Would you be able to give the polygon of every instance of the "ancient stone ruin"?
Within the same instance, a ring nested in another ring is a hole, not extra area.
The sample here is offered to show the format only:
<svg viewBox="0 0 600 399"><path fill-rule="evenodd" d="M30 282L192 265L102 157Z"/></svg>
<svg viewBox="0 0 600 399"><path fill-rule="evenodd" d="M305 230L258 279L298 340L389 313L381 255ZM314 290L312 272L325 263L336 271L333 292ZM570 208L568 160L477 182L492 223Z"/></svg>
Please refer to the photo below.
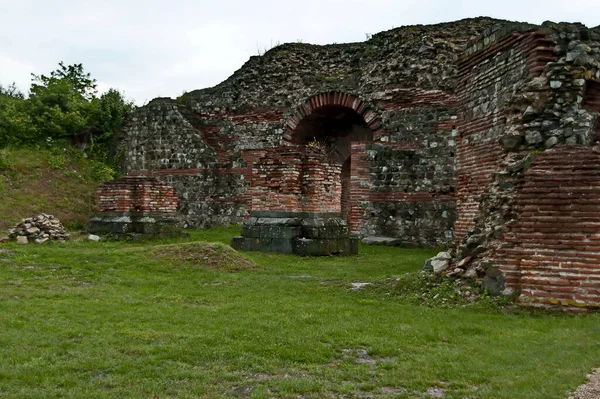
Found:
<svg viewBox="0 0 600 399"><path fill-rule="evenodd" d="M600 306L600 163L598 141L600 137L600 30L574 25L549 23L540 28L506 27L484 37L469 47L459 64L459 82L464 87L459 104L460 134L457 155L458 194L455 239L458 245L455 257L461 267L452 271L457 275L479 278L491 292L516 292L520 301L535 305Z"/></svg>
<svg viewBox="0 0 600 399"><path fill-rule="evenodd" d="M312 256L336 254L345 255L357 254L358 248L357 238L350 238L347 221L343 216L342 166L328 153L329 149L326 145L314 144L306 148L296 146L266 150L258 155L253 167L255 179L250 190L252 201L251 217L243 223L242 237L235 237L232 241L232 246L237 249L294 253L305 256Z"/></svg>
<svg viewBox="0 0 600 399"><path fill-rule="evenodd" d="M136 239L154 237L171 237L181 235L181 222L177 210L179 202L175 191L168 183L145 177L123 177L104 183L97 188L98 203L98 211L89 223L88 231L93 234L110 235L115 239L128 238Z"/></svg>
<svg viewBox="0 0 600 399"><path fill-rule="evenodd" d="M322 253L353 251L350 236L394 238L399 245L426 246L452 246L449 273L457 277L478 279L493 292L515 293L521 302L539 305L600 306L600 149L596 146L600 133L600 27L588 28L580 24L545 23L541 26L480 18L435 25L402 27L377 34L364 43L319 46L299 43L281 45L249 61L224 82L212 88L193 91L177 99L158 98L136 111L128 122L124 141L125 163L129 176L151 176L173 185L180 201L179 210L187 226L199 227L244 222L243 236L234 243L244 249L295 251L300 240L311 240ZM312 230L311 222L320 218L336 220L331 226L318 222L320 229Z"/></svg>

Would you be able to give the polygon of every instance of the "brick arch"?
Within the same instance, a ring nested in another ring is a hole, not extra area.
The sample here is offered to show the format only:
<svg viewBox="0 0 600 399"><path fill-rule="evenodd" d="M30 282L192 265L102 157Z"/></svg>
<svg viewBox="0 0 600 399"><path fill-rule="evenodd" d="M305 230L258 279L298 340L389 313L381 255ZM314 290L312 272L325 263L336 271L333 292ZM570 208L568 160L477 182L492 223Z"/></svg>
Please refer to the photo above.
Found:
<svg viewBox="0 0 600 399"><path fill-rule="evenodd" d="M363 117L369 129L372 131L374 140L382 139L383 134L383 130L381 121L371 106L365 101L352 94L334 91L334 92L321 93L311 97L293 111L291 116L286 121L284 125L288 131L284 134L283 139L288 142L293 142L293 138L297 127L304 118L312 113L315 109L331 105L342 106L352 109Z"/></svg>

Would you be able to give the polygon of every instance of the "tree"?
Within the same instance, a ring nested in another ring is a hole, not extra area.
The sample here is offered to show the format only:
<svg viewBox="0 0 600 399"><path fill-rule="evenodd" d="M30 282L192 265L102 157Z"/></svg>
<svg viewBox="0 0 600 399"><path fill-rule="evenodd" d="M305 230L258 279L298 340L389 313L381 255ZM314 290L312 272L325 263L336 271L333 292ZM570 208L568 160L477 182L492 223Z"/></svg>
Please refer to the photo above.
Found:
<svg viewBox="0 0 600 399"><path fill-rule="evenodd" d="M5 88L0 85L0 147L8 145L28 145L45 142L49 139L75 143L87 150L90 156L103 161L115 162L117 144L126 115L133 108L133 104L125 99L124 95L116 89L110 89L100 97L96 96L96 80L84 71L82 64L66 65L60 61L59 68L46 75L32 75L32 83L27 100L14 84Z"/></svg>
<svg viewBox="0 0 600 399"><path fill-rule="evenodd" d="M16 83L14 82L6 87L2 87L4 86L0 85L0 96L9 97L20 99L24 99L24 94L16 87Z"/></svg>
<svg viewBox="0 0 600 399"><path fill-rule="evenodd" d="M29 113L28 104L26 100L18 96L2 94L0 97L0 148L7 146L18 146L27 143L34 143L37 139L37 132Z"/></svg>
<svg viewBox="0 0 600 399"><path fill-rule="evenodd" d="M35 130L27 108L27 103L22 92L18 90L14 82L6 87L0 85L0 148L9 145L18 145L24 142L35 140Z"/></svg>
<svg viewBox="0 0 600 399"><path fill-rule="evenodd" d="M59 68L51 72L49 76L32 74L33 81L32 86L32 91L37 86L43 86L47 87L57 81L66 80L70 82L73 89L85 99L90 101L95 97L97 90L96 80L91 78L91 73L85 73L82 64L65 65L62 61L59 64Z"/></svg>
<svg viewBox="0 0 600 399"><path fill-rule="evenodd" d="M93 112L91 101L85 98L82 93L90 90L82 87L76 88L73 83L74 77L54 77L54 71L51 77L41 76L34 76L34 82L31 87L28 100L30 104L30 115L41 139L61 139L72 138L85 132L90 124Z"/></svg>
<svg viewBox="0 0 600 399"><path fill-rule="evenodd" d="M124 121L128 113L135 107L131 101L127 101L122 93L115 89L111 88L99 98L92 101L96 114L93 124L95 129L95 134L92 135L93 150L98 150L102 152L110 163L117 163L117 146L120 139Z"/></svg>

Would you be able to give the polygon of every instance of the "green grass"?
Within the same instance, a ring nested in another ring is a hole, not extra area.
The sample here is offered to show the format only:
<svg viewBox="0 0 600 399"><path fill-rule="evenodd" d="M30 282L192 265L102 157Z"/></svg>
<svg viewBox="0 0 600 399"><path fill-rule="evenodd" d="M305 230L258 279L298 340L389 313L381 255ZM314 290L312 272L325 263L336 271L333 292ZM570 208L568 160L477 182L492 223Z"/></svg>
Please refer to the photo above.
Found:
<svg viewBox="0 0 600 399"><path fill-rule="evenodd" d="M189 256L198 239L227 243L237 228L195 231L187 240L157 241L142 243L100 243L72 242L39 246L3 245L14 254L0 254L0 397L145 398L249 397L254 398L313 398L370 397L420 398L431 388L442 388L448 398L563 398L585 380L585 373L600 365L600 314L572 315L560 313L506 310L489 304L460 304L443 308L419 306L400 292L381 289L398 276L417 271L434 251L362 246L359 257L304 258L266 253L244 253L257 267L226 269L203 263L204 258ZM351 290L351 282L371 282L376 289Z"/></svg>
<svg viewBox="0 0 600 399"><path fill-rule="evenodd" d="M85 159L81 153L74 149L51 148L41 149L16 149L6 148L0 150L0 230L5 230L24 218L47 212L56 216L67 226L80 228L87 224L96 207L96 187L103 181L111 178L105 165Z"/></svg>

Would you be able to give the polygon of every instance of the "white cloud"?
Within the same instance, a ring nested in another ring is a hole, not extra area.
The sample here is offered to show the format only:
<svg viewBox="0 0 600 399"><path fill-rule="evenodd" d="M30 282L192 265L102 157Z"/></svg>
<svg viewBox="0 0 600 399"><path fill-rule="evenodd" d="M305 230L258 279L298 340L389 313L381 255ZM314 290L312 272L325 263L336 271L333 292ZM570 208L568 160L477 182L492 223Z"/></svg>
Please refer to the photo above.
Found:
<svg viewBox="0 0 600 399"><path fill-rule="evenodd" d="M9 56L0 53L0 84L4 85L8 85L14 82L23 92L26 92L31 80L31 73L33 70L33 66L17 60Z"/></svg>
<svg viewBox="0 0 600 399"><path fill-rule="evenodd" d="M321 44L363 41L367 33L371 34L403 25L435 23L485 15L497 18L540 23L546 20L580 21L592 27L600 23L600 2L588 0L547 0L541 5L538 0L487 2L479 0L431 0L427 1L373 0L305 0L301 2L266 0L245 1L237 0L182 0L167 2L156 0L63 0L59 2L40 0L0 0L0 9L4 11L0 28L0 85L15 81L24 92L28 90L30 73L47 73L56 68L58 62L81 63L98 81L101 88L118 87L140 104L158 96L179 96L182 92L217 84L239 68L251 56L273 44L299 41Z"/></svg>

